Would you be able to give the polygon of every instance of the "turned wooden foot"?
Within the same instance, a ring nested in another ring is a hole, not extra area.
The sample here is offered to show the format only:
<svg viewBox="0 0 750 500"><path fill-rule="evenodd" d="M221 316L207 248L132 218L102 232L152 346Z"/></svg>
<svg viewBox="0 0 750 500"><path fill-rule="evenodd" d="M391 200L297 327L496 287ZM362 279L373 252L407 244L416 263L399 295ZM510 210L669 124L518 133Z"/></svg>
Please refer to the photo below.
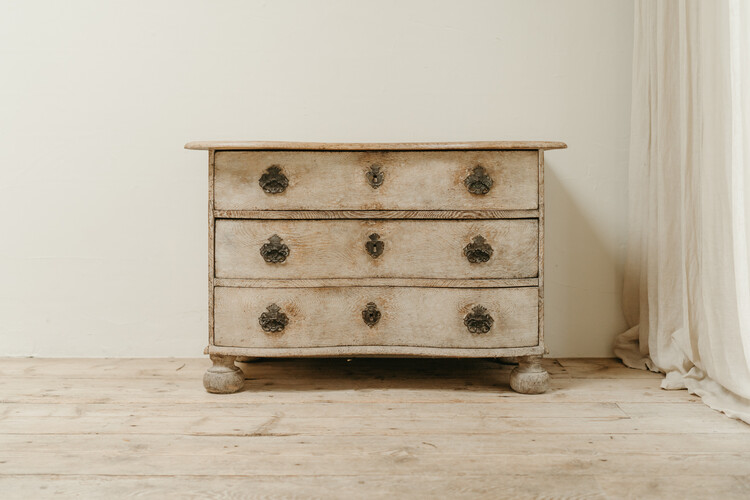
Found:
<svg viewBox="0 0 750 500"><path fill-rule="evenodd" d="M204 388L211 393L219 393L223 394L236 392L241 389L244 383L244 376L241 370L234 364L235 356L226 356L211 354L210 358L214 365L206 371L203 378Z"/></svg>
<svg viewBox="0 0 750 500"><path fill-rule="evenodd" d="M539 394L547 391L549 384L549 376L547 372L541 365L541 356L529 356L518 358L519 365L513 369L510 375L510 386L514 391L525 394Z"/></svg>

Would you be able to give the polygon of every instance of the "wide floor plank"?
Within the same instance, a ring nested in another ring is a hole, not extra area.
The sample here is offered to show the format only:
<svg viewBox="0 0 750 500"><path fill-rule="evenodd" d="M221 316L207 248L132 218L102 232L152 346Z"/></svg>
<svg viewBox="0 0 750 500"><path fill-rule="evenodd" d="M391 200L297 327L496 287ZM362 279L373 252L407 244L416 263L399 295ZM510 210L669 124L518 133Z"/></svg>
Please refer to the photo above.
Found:
<svg viewBox="0 0 750 500"><path fill-rule="evenodd" d="M550 392L535 396L519 395L507 388L510 366L489 360L337 359L262 360L242 365L246 375L244 391L230 395L211 395L204 392L200 381L208 362L204 359L0 359L0 489L3 498L88 498L137 496L147 498L582 498L750 498L750 426L713 411L685 392L660 390L661 375L628 369L614 359L550 359L543 361L552 378Z"/></svg>

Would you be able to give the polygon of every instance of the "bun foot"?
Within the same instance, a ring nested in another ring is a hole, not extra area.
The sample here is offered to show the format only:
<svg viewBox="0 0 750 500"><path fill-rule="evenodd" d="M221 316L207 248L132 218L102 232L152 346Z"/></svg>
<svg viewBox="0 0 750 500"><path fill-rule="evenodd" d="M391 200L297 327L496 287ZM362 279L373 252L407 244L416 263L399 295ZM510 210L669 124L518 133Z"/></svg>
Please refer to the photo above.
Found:
<svg viewBox="0 0 750 500"><path fill-rule="evenodd" d="M214 365L205 372L203 379L203 383L206 390L210 393L228 394L236 392L241 389L244 383L244 376L241 370L234 364L235 356L226 356L211 354L210 358Z"/></svg>
<svg viewBox="0 0 750 500"><path fill-rule="evenodd" d="M547 372L541 365L541 356L529 356L527 357L522 357L518 359L519 365L513 369L510 375L510 385L513 390L519 393L526 394L540 394L546 392L549 386L549 376Z"/></svg>

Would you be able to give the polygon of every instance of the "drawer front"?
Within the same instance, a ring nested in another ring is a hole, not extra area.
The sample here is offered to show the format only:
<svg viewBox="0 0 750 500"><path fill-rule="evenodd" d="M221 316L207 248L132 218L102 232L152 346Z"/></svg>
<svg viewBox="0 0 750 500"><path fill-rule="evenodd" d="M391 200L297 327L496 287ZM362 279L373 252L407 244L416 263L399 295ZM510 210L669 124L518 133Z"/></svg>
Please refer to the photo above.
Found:
<svg viewBox="0 0 750 500"><path fill-rule="evenodd" d="M532 278L538 276L538 219L447 221L381 220L269 220L217 219L215 229L215 274L220 278L302 279L307 278L500 278Z"/></svg>
<svg viewBox="0 0 750 500"><path fill-rule="evenodd" d="M538 291L537 287L496 289L379 287L297 288L239 288L217 287L215 291L215 346L266 348L351 346L375 345L454 348L490 348L538 346Z"/></svg>
<svg viewBox="0 0 750 500"><path fill-rule="evenodd" d="M332 152L288 151L217 151L215 155L215 208L221 210L478 210L517 210L538 208L538 152L521 150L515 151Z"/></svg>

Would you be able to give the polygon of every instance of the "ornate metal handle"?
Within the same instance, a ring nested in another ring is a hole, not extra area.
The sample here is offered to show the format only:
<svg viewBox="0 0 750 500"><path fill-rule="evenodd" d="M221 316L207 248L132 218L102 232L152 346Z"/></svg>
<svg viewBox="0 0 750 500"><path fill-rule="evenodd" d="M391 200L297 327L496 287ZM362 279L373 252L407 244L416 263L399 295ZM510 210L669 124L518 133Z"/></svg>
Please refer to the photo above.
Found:
<svg viewBox="0 0 750 500"><path fill-rule="evenodd" d="M286 314L282 312L280 308L276 303L267 306L267 310L260 315L259 320L259 324L264 331L269 333L282 332L288 323L288 318Z"/></svg>
<svg viewBox="0 0 750 500"><path fill-rule="evenodd" d="M371 328L376 324L377 324L381 317L381 313L374 302L369 302L366 307L362 312L362 317L364 322Z"/></svg>
<svg viewBox="0 0 750 500"><path fill-rule="evenodd" d="M381 166L374 163L366 173L366 177L370 185L373 189L377 189L383 184L384 180L384 172L381 171Z"/></svg>
<svg viewBox="0 0 750 500"><path fill-rule="evenodd" d="M282 240L276 233L269 238L269 243L265 243L260 249L260 253L265 261L269 263L280 263L284 262L291 252L288 246L282 243Z"/></svg>
<svg viewBox="0 0 750 500"><path fill-rule="evenodd" d="M287 187L289 183L288 178L283 174L280 165L271 165L259 179L259 183L261 187L266 193L273 194L282 193Z"/></svg>
<svg viewBox="0 0 750 500"><path fill-rule="evenodd" d="M478 305L473 307L471 312L465 316L464 323L470 333L487 333L491 328L494 322L494 320L485 307Z"/></svg>
<svg viewBox="0 0 750 500"><path fill-rule="evenodd" d="M480 235L473 237L473 241L463 248L463 252L469 262L474 263L480 263L487 262L493 254L493 250L490 244L486 242L485 238Z"/></svg>
<svg viewBox="0 0 750 500"><path fill-rule="evenodd" d="M471 194L484 195L488 193L493 185L493 180L487 173L484 167L477 165L472 172L464 181L464 183Z"/></svg>
<svg viewBox="0 0 750 500"><path fill-rule="evenodd" d="M379 240L380 236L376 233L374 233L369 236L370 240L365 243L365 248L369 255L373 258L378 258L383 253L384 249L384 242Z"/></svg>

